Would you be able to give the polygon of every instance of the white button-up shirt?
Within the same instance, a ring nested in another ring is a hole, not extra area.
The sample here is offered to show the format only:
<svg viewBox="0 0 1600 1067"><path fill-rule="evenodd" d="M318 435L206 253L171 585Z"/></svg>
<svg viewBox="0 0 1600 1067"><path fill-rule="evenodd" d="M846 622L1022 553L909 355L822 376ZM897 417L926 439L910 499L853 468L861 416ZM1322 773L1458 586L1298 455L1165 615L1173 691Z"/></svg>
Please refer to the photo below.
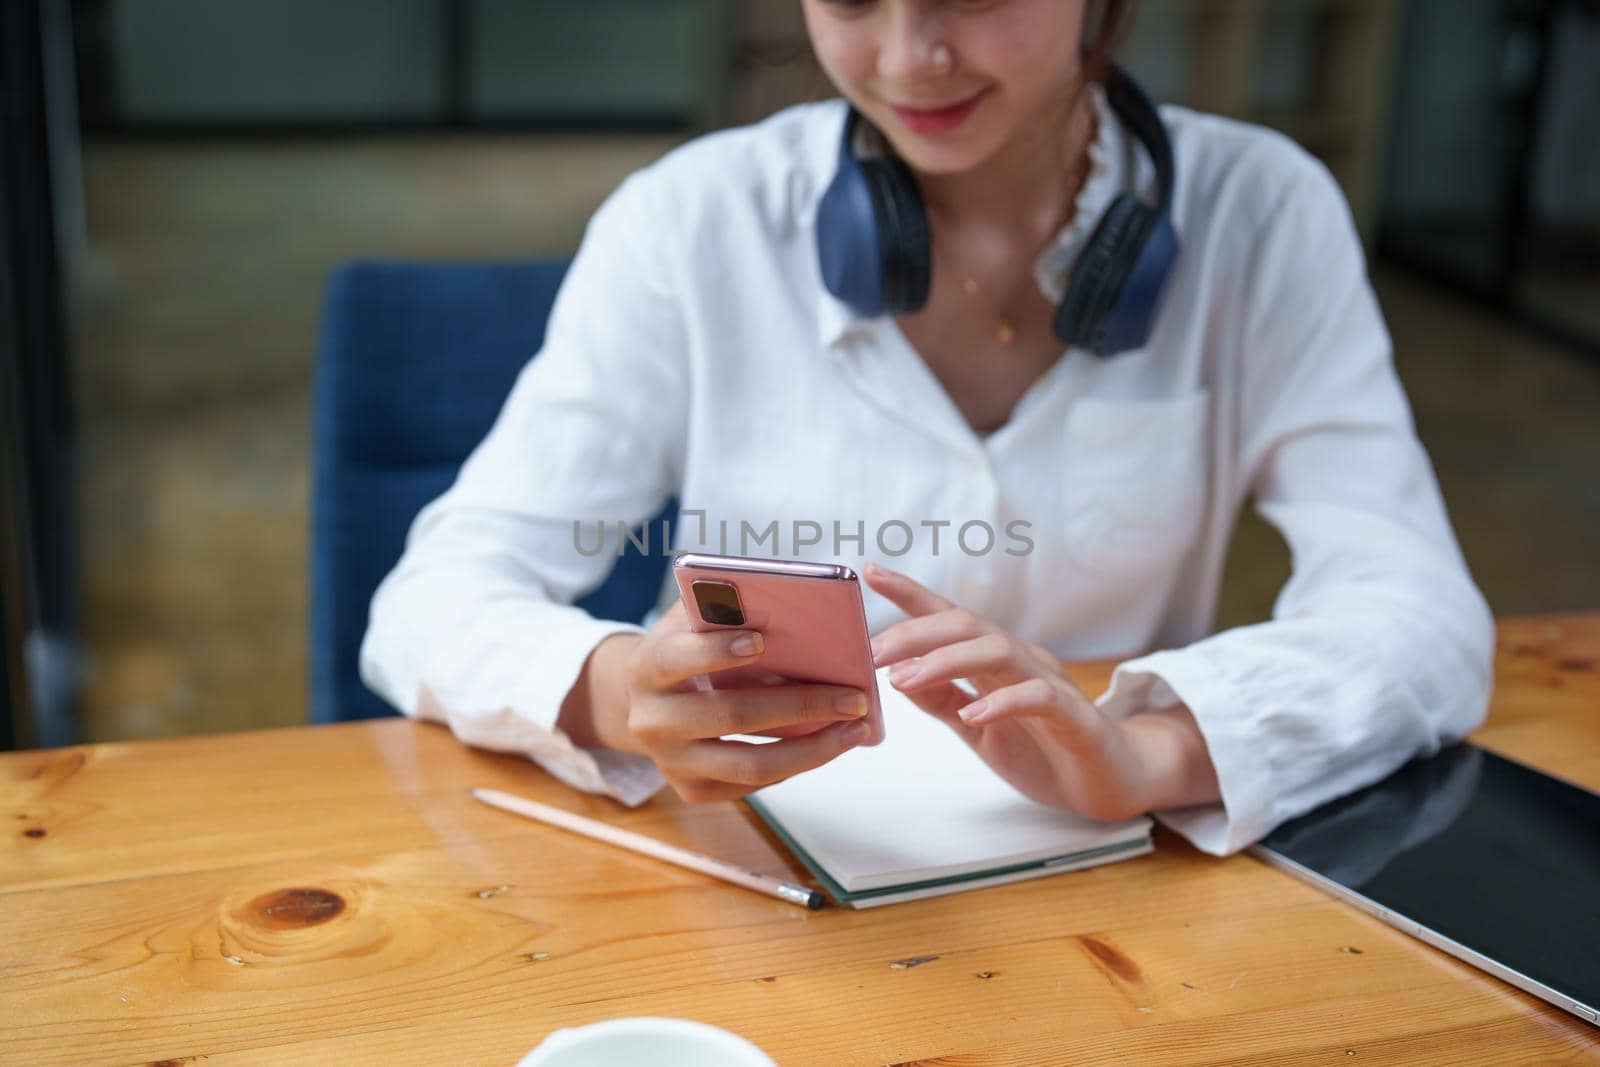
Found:
<svg viewBox="0 0 1600 1067"><path fill-rule="evenodd" d="M615 555L594 552L597 525L638 524L676 494L685 510L675 547L889 565L1065 659L1125 657L1100 707L1118 717L1182 701L1194 714L1218 774L1223 803L1160 816L1204 851L1236 851L1288 819L1470 731L1486 712L1493 619L1466 571L1392 364L1391 349L1345 202L1325 168L1284 137L1247 125L1166 106L1178 175L1173 210L1182 249L1148 347L1108 359L1070 349L1026 391L1003 427L976 434L891 318L862 320L824 290L815 251L815 206L834 172L844 105L836 101L791 108L757 125L700 138L627 179L594 216L550 317L544 348L522 373L497 422L448 491L415 520L402 559L377 592L360 662L366 682L407 713L447 722L466 743L525 753L571 785L638 804L663 783L644 758L576 748L554 725L560 705L598 641L629 626L569 606L603 579ZM1268 623L1211 633L1226 549L1246 498L1287 537L1295 567ZM1098 130L1074 220L1038 258L1037 281L1052 296L1111 198L1127 188L1152 193L1149 159L1097 94ZM868 592L868 622L875 632L899 618L897 608Z"/></svg>

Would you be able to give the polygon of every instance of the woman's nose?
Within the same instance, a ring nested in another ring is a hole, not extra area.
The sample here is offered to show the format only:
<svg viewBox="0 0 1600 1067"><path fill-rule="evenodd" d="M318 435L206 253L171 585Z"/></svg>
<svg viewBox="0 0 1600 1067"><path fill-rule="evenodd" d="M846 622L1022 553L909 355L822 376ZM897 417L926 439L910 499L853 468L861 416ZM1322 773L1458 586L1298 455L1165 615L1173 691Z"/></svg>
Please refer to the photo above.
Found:
<svg viewBox="0 0 1600 1067"><path fill-rule="evenodd" d="M952 50L943 39L942 22L936 11L929 10L931 5L912 3L897 5L879 50L879 74L893 84L921 81L949 73L953 62Z"/></svg>

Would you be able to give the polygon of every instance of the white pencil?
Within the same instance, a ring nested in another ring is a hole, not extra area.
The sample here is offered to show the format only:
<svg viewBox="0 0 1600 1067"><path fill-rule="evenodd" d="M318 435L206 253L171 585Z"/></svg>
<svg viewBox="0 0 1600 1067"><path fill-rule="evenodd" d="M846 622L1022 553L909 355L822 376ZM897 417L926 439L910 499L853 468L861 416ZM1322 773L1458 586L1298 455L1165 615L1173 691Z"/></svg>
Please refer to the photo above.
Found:
<svg viewBox="0 0 1600 1067"><path fill-rule="evenodd" d="M826 900L820 892L759 873L745 870L729 863L599 821L497 790L476 788L470 791L474 797L487 805L730 882L814 910L823 908Z"/></svg>

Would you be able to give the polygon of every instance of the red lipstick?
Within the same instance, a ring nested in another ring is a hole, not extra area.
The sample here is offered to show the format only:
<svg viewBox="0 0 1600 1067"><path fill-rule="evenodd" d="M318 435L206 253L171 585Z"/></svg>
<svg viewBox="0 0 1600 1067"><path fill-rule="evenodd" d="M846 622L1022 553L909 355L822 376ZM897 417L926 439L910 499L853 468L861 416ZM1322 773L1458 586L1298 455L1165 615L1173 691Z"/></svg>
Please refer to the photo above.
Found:
<svg viewBox="0 0 1600 1067"><path fill-rule="evenodd" d="M986 91L980 91L957 103L937 108L915 108L898 105L890 105L904 125L917 134L934 135L951 131L961 125L972 112Z"/></svg>

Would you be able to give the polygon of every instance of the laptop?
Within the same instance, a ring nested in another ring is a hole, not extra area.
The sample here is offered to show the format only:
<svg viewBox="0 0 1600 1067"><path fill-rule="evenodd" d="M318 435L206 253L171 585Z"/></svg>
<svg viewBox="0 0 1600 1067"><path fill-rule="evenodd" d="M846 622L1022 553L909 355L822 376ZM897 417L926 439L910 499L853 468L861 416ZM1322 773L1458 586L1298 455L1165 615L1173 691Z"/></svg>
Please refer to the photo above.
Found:
<svg viewBox="0 0 1600 1067"><path fill-rule="evenodd" d="M1285 823L1251 850L1260 858L1366 911L1390 925L1597 1025L1600 1019L1600 796L1465 742L1410 763L1379 783Z"/></svg>

